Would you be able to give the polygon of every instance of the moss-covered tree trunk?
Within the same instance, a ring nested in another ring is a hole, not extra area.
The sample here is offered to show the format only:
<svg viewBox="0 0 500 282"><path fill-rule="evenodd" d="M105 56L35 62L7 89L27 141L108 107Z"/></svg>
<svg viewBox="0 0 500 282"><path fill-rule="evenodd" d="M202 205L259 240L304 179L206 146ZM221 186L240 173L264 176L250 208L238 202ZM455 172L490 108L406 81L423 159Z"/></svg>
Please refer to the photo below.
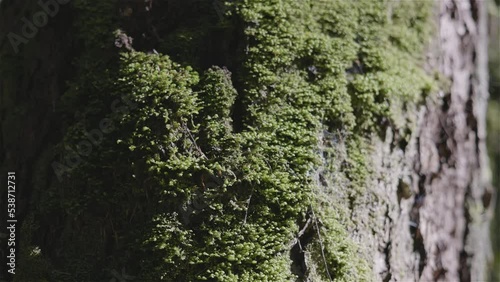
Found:
<svg viewBox="0 0 500 282"><path fill-rule="evenodd" d="M0 99L2 173L16 171L17 259L15 276L3 272L1 279L28 281L334 281L484 281L490 254L488 230L493 199L485 147L485 118L487 94L487 50L485 0L404 1L338 0L305 1L279 0L212 1L104 0L93 3L84 0L0 1ZM2 250L6 251L8 234L1 230ZM7 203L7 190L1 190L2 207ZM1 211L2 227L7 218L6 208Z"/></svg>

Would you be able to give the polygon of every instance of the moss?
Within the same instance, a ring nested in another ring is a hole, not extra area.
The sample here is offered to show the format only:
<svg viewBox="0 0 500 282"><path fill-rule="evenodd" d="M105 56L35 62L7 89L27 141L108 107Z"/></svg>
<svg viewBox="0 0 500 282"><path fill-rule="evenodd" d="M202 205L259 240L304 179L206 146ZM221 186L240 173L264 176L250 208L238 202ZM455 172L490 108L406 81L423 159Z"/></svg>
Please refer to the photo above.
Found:
<svg viewBox="0 0 500 282"><path fill-rule="evenodd" d="M105 279L107 270L129 266L129 271L140 280L288 281L313 277L318 280L369 281L370 263L348 236L349 206L331 194L324 198L316 177L319 169L326 179L337 179L349 201L366 192L366 182L370 176L368 137L382 129L380 124L387 121L398 130L408 128L401 109L418 103L434 83L424 72L420 64L424 42L429 32L427 20L431 1L417 6L406 1L388 3L368 1L267 1L247 0L233 4L228 17L242 25L247 47L235 63L236 80L224 67L201 69L202 63L189 61L187 54L171 45L161 48L183 62L183 66L168 56L133 52L118 52L112 49L113 32L118 28L113 13L114 1L104 1L95 7L81 0L76 3L81 19L88 15L88 21L77 21L78 32L85 44L78 62L80 72L66 95L67 114L71 117L61 148L75 146L88 137L88 131L99 128L104 119L112 126L102 133L102 139L64 180L66 190L59 203L68 221L83 226L85 234L92 234L92 249L81 241L87 237L69 230L60 235L62 246L67 246L74 235L78 246L67 251L67 262L57 265L64 272L91 273L85 279ZM307 262L310 271L293 272L290 250L297 235L309 218L313 219L311 238L304 249L311 260ZM187 26L165 36L168 43L182 34L191 36L179 44L196 48L207 34L194 34L196 27ZM337 132L345 140L320 147L322 131ZM235 115L242 120L242 128L235 132L232 125ZM235 112L235 100L241 101L242 112ZM94 264L77 253L96 258ZM116 101L120 103L120 110L111 110Z"/></svg>
<svg viewBox="0 0 500 282"><path fill-rule="evenodd" d="M291 175L305 175L317 166L313 150L318 146L316 137L323 124L329 125L331 130L346 130L347 158L340 170L327 172L333 174L344 173L349 184L342 189L354 189L348 196L355 199L357 193L363 193L366 181L370 174L365 134L378 131L383 120L388 120L397 130L408 126L400 109L406 105L413 105L422 99L433 82L419 65L423 51L423 43L406 46L401 44L405 35L411 32L411 37L425 38L429 31L427 18L431 7L431 2L425 2L419 13L403 14L406 4L394 4L392 16L388 16L387 6L383 2L361 1L350 3L339 1L299 2L277 1L263 3L259 1L245 1L237 10L248 26L246 31L250 44L245 66L246 76L244 98L250 111L246 121L250 128L264 135L269 133L284 153L283 163L291 168ZM367 262L358 259L355 244L351 243L339 223L346 220L328 218L333 214L350 207L329 207L324 205L314 206L326 223L321 232L327 253L318 255L318 238L314 241L312 249L314 262L320 271L326 264L330 270L323 269L319 275L328 281L327 273L337 280L342 281L357 277L368 281ZM310 177L306 177L296 191L293 184L286 188L301 200L293 203L297 216L307 210L307 195L316 190L311 187ZM410 23L416 21L419 25L412 29Z"/></svg>

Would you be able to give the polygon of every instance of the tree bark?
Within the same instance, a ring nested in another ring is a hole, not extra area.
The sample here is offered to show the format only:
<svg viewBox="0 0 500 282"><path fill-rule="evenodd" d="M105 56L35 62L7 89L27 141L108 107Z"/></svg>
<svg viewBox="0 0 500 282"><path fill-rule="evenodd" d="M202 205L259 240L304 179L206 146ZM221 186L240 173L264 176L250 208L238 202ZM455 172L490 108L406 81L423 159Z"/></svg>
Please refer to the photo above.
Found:
<svg viewBox="0 0 500 282"><path fill-rule="evenodd" d="M489 226L494 204L493 190L491 186L485 142L486 133L485 116L488 95L486 1L437 1L436 17L438 30L434 43L429 49L428 61L430 68L438 69L440 73L451 80L450 89L441 89L438 100L429 99L419 112L419 128L412 145L404 157L389 149L387 143L392 138L390 131L385 143L379 144L378 167L387 169L378 170L381 175L398 175L398 159L407 159L408 169L411 180L410 185L414 195L398 204L395 195L398 182L394 177L392 183L378 184L378 191L383 191L388 202L384 228L387 233L378 239L385 252L378 252L379 266L388 281L487 281L486 268L492 257L489 235Z"/></svg>
<svg viewBox="0 0 500 282"><path fill-rule="evenodd" d="M478 281L485 280L485 264L491 257L489 241L489 221L491 213L492 190L488 173L488 161L485 142L486 134L485 116L488 94L487 55L487 20L486 1L463 1L449 2L443 1L441 5L440 32L440 45L443 53L439 56L439 70L453 81L450 93L444 93L443 105L428 106L429 112L424 119L419 140L420 159L416 163L416 170L418 174L419 194L425 203L419 209L422 243L428 258L423 270L422 279L441 278L445 280ZM425 158L425 154L437 153L439 158Z"/></svg>

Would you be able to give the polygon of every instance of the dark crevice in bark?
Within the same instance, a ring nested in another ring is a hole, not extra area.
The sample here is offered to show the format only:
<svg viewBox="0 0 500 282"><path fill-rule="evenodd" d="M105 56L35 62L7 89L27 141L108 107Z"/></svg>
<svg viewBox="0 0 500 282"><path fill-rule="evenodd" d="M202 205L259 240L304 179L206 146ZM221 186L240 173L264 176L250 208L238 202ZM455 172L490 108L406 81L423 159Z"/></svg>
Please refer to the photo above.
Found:
<svg viewBox="0 0 500 282"><path fill-rule="evenodd" d="M307 247L313 240L317 232L314 225L313 220L315 220L311 212L308 212L306 218L305 223L298 224L300 230L297 236L295 244L292 247L290 251L290 258L292 262L291 267L291 272L297 276L296 282L304 281L308 274L308 270L305 255L305 251Z"/></svg>
<svg viewBox="0 0 500 282"><path fill-rule="evenodd" d="M387 282L391 281L392 277L392 272L390 260L391 259L392 243L392 238L391 238L393 222L391 216L390 218L389 208L388 208L385 213L385 217L389 219L390 223L389 226L390 226L389 237L387 240L385 247L383 248L383 252L385 259L385 264L387 268L383 274L382 279L383 282Z"/></svg>
<svg viewBox="0 0 500 282"><path fill-rule="evenodd" d="M231 116L233 123L233 132L238 133L242 132L244 129L244 117L248 114L241 94L242 89L243 88L239 86L237 82L232 86L234 86L238 93L238 94L235 100L232 111L232 116Z"/></svg>
<svg viewBox="0 0 500 282"><path fill-rule="evenodd" d="M233 56L232 61L230 65L230 69L232 72L232 77L233 87L237 90L237 95L235 99L231 113L231 117L233 122L233 132L238 133L242 132L245 128L245 117L248 116L248 112L246 104L244 100L244 96L245 88L244 83L245 71L240 67L236 67L244 65L242 61L244 57L245 49L247 45L247 41L243 33L238 33L237 30L243 30L242 23L235 22L232 24L236 27L233 32L234 39L232 45L235 47Z"/></svg>
<svg viewBox="0 0 500 282"><path fill-rule="evenodd" d="M246 122L245 120L249 113L248 111L247 102L244 95L245 89L242 78L244 77L243 70L239 69L235 69L235 71L233 74L233 86L236 90L238 94L235 98L231 113L231 118L233 122L233 133L241 133L245 128Z"/></svg>
<svg viewBox="0 0 500 282"><path fill-rule="evenodd" d="M423 239L420 230L419 226L420 222L420 209L424 203L426 194L425 188L426 176L422 175L419 179L418 187L419 189L418 193L415 196L414 202L410 212L410 225L409 227L411 236L413 240L413 252L419 253L419 269L418 267L419 276L421 276L426 262L427 254L425 248Z"/></svg>
<svg viewBox="0 0 500 282"><path fill-rule="evenodd" d="M419 276L421 276L427 259L427 253L425 249L424 241L419 227L420 221L417 217L416 219L410 221L410 232L412 236L413 240L413 252L415 252L419 254L419 264L418 266ZM417 210L417 216L418 216L418 206L417 206L413 208Z"/></svg>
<svg viewBox="0 0 500 282"><path fill-rule="evenodd" d="M483 0L472 0L470 1L471 7L471 13L472 17L474 20L474 22L478 22L479 20L480 11L479 4L478 2ZM475 61L474 62L475 64Z"/></svg>
<svg viewBox="0 0 500 282"><path fill-rule="evenodd" d="M464 206L464 215L466 222L463 240L464 243L463 246L464 247L460 253L459 265L459 276L461 282L470 282L471 280L470 264L471 256L465 249L466 244L469 234L469 227L472 222L467 203ZM469 185L465 196L466 200L470 195L470 185Z"/></svg>
<svg viewBox="0 0 500 282"><path fill-rule="evenodd" d="M382 282L387 282L391 281L392 277L392 274L390 266L390 257L391 247L391 243L389 242L387 246L384 248L385 260L387 267L387 274L385 274L385 278L384 276Z"/></svg>

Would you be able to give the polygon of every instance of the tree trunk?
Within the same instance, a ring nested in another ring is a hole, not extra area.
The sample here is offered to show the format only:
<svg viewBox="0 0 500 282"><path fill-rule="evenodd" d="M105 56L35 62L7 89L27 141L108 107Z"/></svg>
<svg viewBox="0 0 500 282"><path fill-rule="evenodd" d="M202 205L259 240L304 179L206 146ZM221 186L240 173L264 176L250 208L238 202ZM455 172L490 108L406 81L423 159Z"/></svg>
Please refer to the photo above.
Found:
<svg viewBox="0 0 500 282"><path fill-rule="evenodd" d="M494 202L485 143L488 90L486 1L476 0L403 1L193 1L102 1L92 4L82 0L35 2L0 0L0 98L2 175L16 171L16 275L3 272L0 280L31 281L196 281L486 281L491 254L489 227ZM2 226L7 222L7 190L1 190ZM8 264L7 236L2 227L2 265Z"/></svg>
<svg viewBox="0 0 500 282"><path fill-rule="evenodd" d="M391 230L383 241L387 253L380 253L381 257L386 259L389 276L399 281L413 280L426 281L487 281L486 268L492 257L489 236L489 226L494 198L491 186L485 142L486 133L485 116L488 95L486 5L485 1L439 1L436 19L439 27L434 44L429 50L428 63L451 81L450 88L440 90L439 99L426 101L419 114L419 128L413 151L409 152L412 190L417 192L409 199L401 202L401 208L397 209L396 198L392 196L393 209L388 208L389 219L385 229ZM395 168L390 166L384 173L393 174ZM390 156L383 155L381 161Z"/></svg>

